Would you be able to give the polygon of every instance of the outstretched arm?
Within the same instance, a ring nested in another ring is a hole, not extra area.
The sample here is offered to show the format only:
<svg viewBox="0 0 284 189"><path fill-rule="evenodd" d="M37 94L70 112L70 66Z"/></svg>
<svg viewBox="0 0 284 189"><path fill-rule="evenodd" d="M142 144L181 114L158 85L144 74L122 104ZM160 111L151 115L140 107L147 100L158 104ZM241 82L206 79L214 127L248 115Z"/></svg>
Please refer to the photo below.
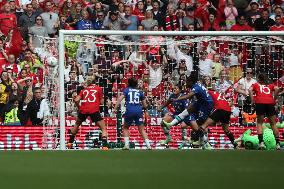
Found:
<svg viewBox="0 0 284 189"><path fill-rule="evenodd" d="M81 96L80 95L76 95L78 96L75 96L73 100L77 108L79 109L80 105Z"/></svg>
<svg viewBox="0 0 284 189"><path fill-rule="evenodd" d="M116 103L114 108L114 112L116 112L118 107L121 103L121 101L126 97L123 95L121 95L118 99Z"/></svg>
<svg viewBox="0 0 284 189"><path fill-rule="evenodd" d="M174 100L176 101L181 100L192 99L195 95L195 93L191 92L187 94L177 98L177 99Z"/></svg>
<svg viewBox="0 0 284 189"><path fill-rule="evenodd" d="M253 88L251 86L249 90L249 95L252 103L254 103L254 99L253 96L254 92L253 94Z"/></svg>

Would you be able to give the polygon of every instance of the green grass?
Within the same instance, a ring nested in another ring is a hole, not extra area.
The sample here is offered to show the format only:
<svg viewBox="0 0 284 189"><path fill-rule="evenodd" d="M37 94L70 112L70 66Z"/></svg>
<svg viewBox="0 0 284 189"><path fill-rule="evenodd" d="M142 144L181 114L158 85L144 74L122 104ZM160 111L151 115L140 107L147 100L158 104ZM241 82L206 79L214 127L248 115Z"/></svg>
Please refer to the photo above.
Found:
<svg viewBox="0 0 284 189"><path fill-rule="evenodd" d="M273 186L284 186L283 182L284 170L284 153L279 151L235 151L231 150L223 151L209 151L193 150L179 151L175 150L139 151L133 151L30 151L4 151L0 152L0 188L6 189L9 188L22 189L29 188L46 189L65 188L69 189L104 188L123 189L130 188L134 189L167 188L175 189L190 188L238 188L267 188Z"/></svg>

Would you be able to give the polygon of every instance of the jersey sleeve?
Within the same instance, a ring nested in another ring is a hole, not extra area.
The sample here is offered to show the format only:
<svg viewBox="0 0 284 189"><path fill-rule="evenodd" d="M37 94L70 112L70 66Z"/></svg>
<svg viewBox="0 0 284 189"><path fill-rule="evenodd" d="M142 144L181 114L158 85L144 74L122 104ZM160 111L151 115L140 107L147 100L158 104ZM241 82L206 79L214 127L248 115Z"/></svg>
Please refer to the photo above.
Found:
<svg viewBox="0 0 284 189"><path fill-rule="evenodd" d="M199 88L196 86L194 86L191 91L195 94L197 94L199 92Z"/></svg>
<svg viewBox="0 0 284 189"><path fill-rule="evenodd" d="M128 89L127 88L123 90L123 95L126 97L128 93Z"/></svg>

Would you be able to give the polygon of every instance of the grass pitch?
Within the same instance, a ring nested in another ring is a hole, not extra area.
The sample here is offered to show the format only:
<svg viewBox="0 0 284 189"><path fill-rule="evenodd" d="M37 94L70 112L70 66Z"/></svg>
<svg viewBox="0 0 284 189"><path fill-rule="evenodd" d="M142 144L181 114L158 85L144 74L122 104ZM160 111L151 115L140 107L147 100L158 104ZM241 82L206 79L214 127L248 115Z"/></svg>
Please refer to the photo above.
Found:
<svg viewBox="0 0 284 189"><path fill-rule="evenodd" d="M98 188L127 189L125 188L139 189L162 188L160 189L213 188L265 188L280 187L284 186L283 180L284 172L284 151L250 151L216 150L212 151L190 150L156 150L148 151L144 150L124 151L111 151L4 151L0 152L0 188L31 189L35 188L40 189L61 189L65 188L70 189L89 189Z"/></svg>

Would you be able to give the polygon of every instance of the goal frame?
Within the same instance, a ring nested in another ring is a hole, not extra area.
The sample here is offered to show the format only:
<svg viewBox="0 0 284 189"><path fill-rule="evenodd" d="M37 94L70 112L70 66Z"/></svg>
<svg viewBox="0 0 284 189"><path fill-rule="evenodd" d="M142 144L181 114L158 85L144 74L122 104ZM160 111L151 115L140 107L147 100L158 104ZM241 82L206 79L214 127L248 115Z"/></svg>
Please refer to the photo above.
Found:
<svg viewBox="0 0 284 189"><path fill-rule="evenodd" d="M126 35L150 36L148 35L157 36L284 36L284 31L136 31L114 30L59 30L59 36L58 40L59 40L58 46L59 54L59 109L59 115L60 137L60 150L66 150L65 135L65 125L66 127L65 118L65 113L64 80L64 64L65 56L64 37L70 35Z"/></svg>

